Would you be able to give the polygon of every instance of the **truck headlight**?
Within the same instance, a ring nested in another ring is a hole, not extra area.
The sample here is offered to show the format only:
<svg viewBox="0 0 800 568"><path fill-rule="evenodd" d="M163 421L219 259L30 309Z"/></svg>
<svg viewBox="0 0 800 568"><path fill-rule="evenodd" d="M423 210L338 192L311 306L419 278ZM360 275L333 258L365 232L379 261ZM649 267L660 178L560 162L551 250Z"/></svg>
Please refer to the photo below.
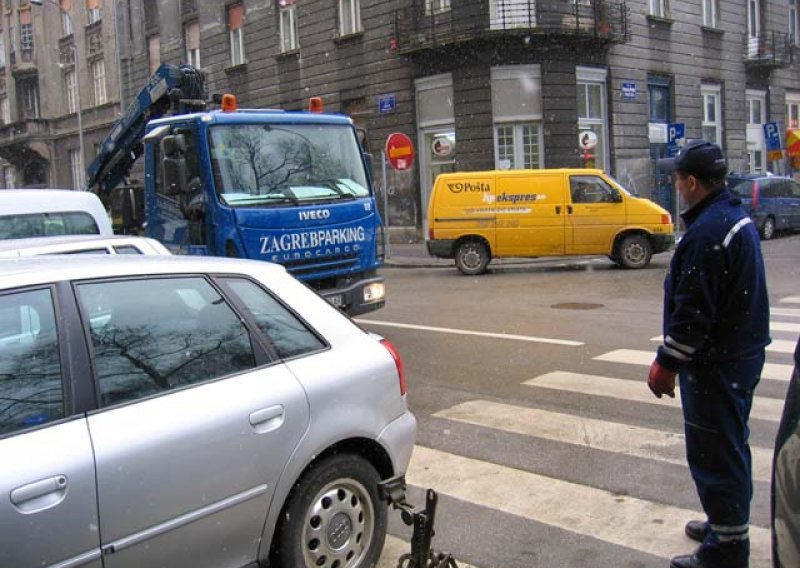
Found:
<svg viewBox="0 0 800 568"><path fill-rule="evenodd" d="M384 283L377 282L366 285L363 289L363 297L365 303L370 303L380 301L385 298L385 287Z"/></svg>

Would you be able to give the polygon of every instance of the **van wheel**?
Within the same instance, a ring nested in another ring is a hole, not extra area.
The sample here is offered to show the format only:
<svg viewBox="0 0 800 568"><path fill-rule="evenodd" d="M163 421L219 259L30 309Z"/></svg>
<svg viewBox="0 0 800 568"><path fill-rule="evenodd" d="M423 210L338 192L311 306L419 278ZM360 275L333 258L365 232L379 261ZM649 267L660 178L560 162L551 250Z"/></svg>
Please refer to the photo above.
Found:
<svg viewBox="0 0 800 568"><path fill-rule="evenodd" d="M296 484L287 502L273 546L270 566L282 568L346 567L370 567L376 565L383 548L387 525L387 505L378 495L379 474L367 460L354 454L337 454L324 459L311 467Z"/></svg>
<svg viewBox="0 0 800 568"><path fill-rule="evenodd" d="M775 220L771 217L767 217L762 225L760 233L763 240L769 240L773 238L775 234Z"/></svg>
<svg viewBox="0 0 800 568"><path fill-rule="evenodd" d="M486 246L482 243L478 241L465 241L458 246L455 256L455 262L458 269L465 275L469 276L483 274L490 260L489 252Z"/></svg>
<svg viewBox="0 0 800 568"><path fill-rule="evenodd" d="M632 269L644 268L649 264L652 254L652 247L649 241L645 236L638 234L633 234L624 237L620 244L617 252L614 256L617 258L620 265L625 268Z"/></svg>

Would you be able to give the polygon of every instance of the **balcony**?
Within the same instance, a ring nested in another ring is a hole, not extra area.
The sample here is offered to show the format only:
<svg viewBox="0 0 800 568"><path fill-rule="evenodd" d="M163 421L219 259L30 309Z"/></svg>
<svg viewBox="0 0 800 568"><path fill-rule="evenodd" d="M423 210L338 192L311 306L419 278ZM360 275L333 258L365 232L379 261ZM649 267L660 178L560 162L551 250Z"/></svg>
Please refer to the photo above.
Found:
<svg viewBox="0 0 800 568"><path fill-rule="evenodd" d="M449 8L442 10L430 9L440 4L434 0L412 0L411 6L395 11L395 37L400 54L412 54L416 52L482 40L520 36L547 39L561 43L568 41L582 42L589 41L604 45L612 43L622 43L628 40L628 10L625 3L605 0L453 0Z"/></svg>
<svg viewBox="0 0 800 568"><path fill-rule="evenodd" d="M12 72L17 79L37 73L37 67L35 53L32 48L24 48L10 54L10 60L12 67Z"/></svg>
<svg viewBox="0 0 800 568"><path fill-rule="evenodd" d="M745 64L748 70L769 70L783 67L787 67L793 63L793 52L791 39L788 33L770 31L761 33L755 36L747 36L745 48Z"/></svg>

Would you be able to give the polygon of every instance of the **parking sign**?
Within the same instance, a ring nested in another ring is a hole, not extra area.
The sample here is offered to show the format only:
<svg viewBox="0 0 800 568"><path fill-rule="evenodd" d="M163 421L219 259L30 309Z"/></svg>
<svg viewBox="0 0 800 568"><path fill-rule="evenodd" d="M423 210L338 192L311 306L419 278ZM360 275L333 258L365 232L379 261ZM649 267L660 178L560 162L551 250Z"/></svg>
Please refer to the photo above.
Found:
<svg viewBox="0 0 800 568"><path fill-rule="evenodd" d="M776 122L769 122L763 124L765 142L768 158L771 161L778 160L782 157L780 133Z"/></svg>

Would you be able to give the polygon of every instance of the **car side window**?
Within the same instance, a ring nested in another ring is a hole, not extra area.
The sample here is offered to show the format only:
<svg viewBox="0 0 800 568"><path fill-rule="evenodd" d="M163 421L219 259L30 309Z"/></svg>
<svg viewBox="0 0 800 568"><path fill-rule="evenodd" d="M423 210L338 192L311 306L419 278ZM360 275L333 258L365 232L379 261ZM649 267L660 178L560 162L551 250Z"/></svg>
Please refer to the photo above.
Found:
<svg viewBox="0 0 800 568"><path fill-rule="evenodd" d="M77 286L81 308L87 319L94 352L94 363L103 405L110 405L157 394L253 368L256 362L248 330L224 299L204 277L176 277L85 283Z"/></svg>
<svg viewBox="0 0 800 568"><path fill-rule="evenodd" d="M224 280L240 299L255 321L260 331L266 335L274 346L280 358L289 358L321 350L326 346L301 320L287 309L270 294L259 286L249 280L237 278L225 278Z"/></svg>
<svg viewBox="0 0 800 568"><path fill-rule="evenodd" d="M595 176L570 176L570 185L571 199L573 203L613 203L622 201L616 189L611 186L602 179Z"/></svg>
<svg viewBox="0 0 800 568"><path fill-rule="evenodd" d="M56 319L52 295L49 289L8 293L0 296L0 436L59 419L64 417L64 399L58 337L56 330Z"/></svg>
<svg viewBox="0 0 800 568"><path fill-rule="evenodd" d="M800 184L794 181L789 181L789 190L791 197L798 198L800 198Z"/></svg>
<svg viewBox="0 0 800 568"><path fill-rule="evenodd" d="M780 183L776 180L765 180L762 185L761 193L762 197L767 198L773 198L780 197Z"/></svg>
<svg viewBox="0 0 800 568"><path fill-rule="evenodd" d="M143 254L142 251L135 246L131 245L122 245L118 246L113 246L115 253L121 255L131 254L136 255Z"/></svg>
<svg viewBox="0 0 800 568"><path fill-rule="evenodd" d="M99 228L92 216L84 212L50 212L44 213L5 215L0 216L0 239L9 239L66 235L99 234Z"/></svg>

